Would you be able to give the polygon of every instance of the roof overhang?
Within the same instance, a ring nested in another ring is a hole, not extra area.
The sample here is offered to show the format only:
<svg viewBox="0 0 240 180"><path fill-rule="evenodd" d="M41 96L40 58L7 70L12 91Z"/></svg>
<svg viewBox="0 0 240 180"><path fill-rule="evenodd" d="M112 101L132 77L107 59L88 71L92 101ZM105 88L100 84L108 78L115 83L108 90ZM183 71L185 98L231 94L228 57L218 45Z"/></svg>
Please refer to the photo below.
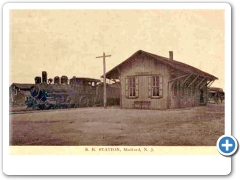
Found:
<svg viewBox="0 0 240 180"><path fill-rule="evenodd" d="M175 60L169 60L169 58L164 57L160 56L150 53L140 50L134 53L134 54L118 65L116 66L106 73L106 78L111 79L118 79L120 74L119 72L123 66L124 65L133 59L137 56L141 54L143 54L149 57L166 65L175 69L181 70L182 71L186 73L192 74L203 77L210 81L213 81L218 79L218 78L197 68ZM103 76L104 75L100 76L103 77Z"/></svg>

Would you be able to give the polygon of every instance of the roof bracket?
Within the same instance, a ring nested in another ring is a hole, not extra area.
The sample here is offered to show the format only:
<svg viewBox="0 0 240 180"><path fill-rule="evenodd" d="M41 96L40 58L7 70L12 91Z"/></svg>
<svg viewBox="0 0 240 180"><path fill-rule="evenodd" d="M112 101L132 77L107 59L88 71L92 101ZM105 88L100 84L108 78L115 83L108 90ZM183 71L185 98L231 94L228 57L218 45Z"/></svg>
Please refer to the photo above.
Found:
<svg viewBox="0 0 240 180"><path fill-rule="evenodd" d="M200 87L201 90L202 88L205 84L207 81L205 82L204 80L203 83Z"/></svg>
<svg viewBox="0 0 240 180"><path fill-rule="evenodd" d="M187 86L189 87L198 79L199 75Z"/></svg>
<svg viewBox="0 0 240 180"><path fill-rule="evenodd" d="M207 84L207 87L210 87L213 83L215 80L211 81L211 82Z"/></svg>
<svg viewBox="0 0 240 180"><path fill-rule="evenodd" d="M196 88L207 78L205 77L197 84Z"/></svg>
<svg viewBox="0 0 240 180"><path fill-rule="evenodd" d="M189 74L181 84L181 88L187 80L193 75L191 74Z"/></svg>
<svg viewBox="0 0 240 180"><path fill-rule="evenodd" d="M186 75L183 75L179 77L172 79L168 82L170 82L174 81L174 83L176 79L177 80L185 77L189 75L188 74L184 74Z"/></svg>

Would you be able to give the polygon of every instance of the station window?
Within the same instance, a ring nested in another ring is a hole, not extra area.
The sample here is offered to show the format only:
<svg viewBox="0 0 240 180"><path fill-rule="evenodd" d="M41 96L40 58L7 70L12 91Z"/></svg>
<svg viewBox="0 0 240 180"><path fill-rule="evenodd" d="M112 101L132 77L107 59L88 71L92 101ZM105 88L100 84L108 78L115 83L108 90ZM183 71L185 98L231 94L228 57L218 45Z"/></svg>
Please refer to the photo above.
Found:
<svg viewBox="0 0 240 180"><path fill-rule="evenodd" d="M162 98L163 96L163 77L158 75L159 76L153 76L149 77L149 97L152 98Z"/></svg>
<svg viewBox="0 0 240 180"><path fill-rule="evenodd" d="M125 94L127 98L138 98L138 77L136 76L134 77L130 77L126 78L125 86L125 90L126 90Z"/></svg>

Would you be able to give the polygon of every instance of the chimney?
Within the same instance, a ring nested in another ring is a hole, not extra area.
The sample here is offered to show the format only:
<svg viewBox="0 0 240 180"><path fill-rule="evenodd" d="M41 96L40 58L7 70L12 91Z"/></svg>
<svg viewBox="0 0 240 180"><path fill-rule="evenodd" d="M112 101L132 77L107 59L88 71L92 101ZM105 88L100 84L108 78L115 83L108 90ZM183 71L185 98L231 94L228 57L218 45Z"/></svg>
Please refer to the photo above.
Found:
<svg viewBox="0 0 240 180"><path fill-rule="evenodd" d="M169 60L173 60L173 51L169 51Z"/></svg>

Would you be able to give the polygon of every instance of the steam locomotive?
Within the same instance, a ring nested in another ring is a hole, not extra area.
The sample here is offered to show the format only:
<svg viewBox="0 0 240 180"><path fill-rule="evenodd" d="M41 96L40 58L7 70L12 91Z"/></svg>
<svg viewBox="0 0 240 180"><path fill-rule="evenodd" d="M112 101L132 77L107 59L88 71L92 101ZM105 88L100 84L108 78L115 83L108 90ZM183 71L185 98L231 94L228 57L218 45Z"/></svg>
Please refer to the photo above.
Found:
<svg viewBox="0 0 240 180"><path fill-rule="evenodd" d="M38 76L35 77L35 85L30 88L30 92L31 96L27 97L26 103L29 108L36 109L45 109L68 108L72 108L97 106L101 106L103 103L103 85L99 79L87 78L78 78L74 75L69 81L67 76L55 76L53 80L52 78L47 79L47 71L42 71L42 77ZM108 97L107 102L111 105L118 105L120 97L120 86L112 85L107 86Z"/></svg>

